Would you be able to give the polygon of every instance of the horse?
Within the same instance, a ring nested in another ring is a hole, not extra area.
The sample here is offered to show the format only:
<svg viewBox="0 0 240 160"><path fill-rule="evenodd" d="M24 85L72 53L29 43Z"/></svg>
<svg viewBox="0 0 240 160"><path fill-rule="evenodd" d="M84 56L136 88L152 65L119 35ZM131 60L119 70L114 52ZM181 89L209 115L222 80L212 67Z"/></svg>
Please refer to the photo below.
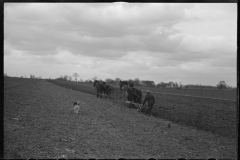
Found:
<svg viewBox="0 0 240 160"><path fill-rule="evenodd" d="M111 94L112 88L109 84L106 84L106 82L95 80L94 83L94 85L93 85L97 91L97 98L99 96L101 99L101 94L103 94L103 93L109 96L110 92Z"/></svg>
<svg viewBox="0 0 240 160"><path fill-rule="evenodd" d="M120 90L122 90L126 92L126 97L128 101L134 101L134 103L136 103L141 104L142 102L142 91L138 89L133 87L133 84L130 83L126 81L120 81Z"/></svg>
<svg viewBox="0 0 240 160"><path fill-rule="evenodd" d="M113 90L112 86L111 86L105 82L103 82L104 93L109 96L110 92L111 94Z"/></svg>
<svg viewBox="0 0 240 160"><path fill-rule="evenodd" d="M128 85L129 87L133 87L133 83L131 83L127 81L120 81L120 90L122 90L123 86Z"/></svg>

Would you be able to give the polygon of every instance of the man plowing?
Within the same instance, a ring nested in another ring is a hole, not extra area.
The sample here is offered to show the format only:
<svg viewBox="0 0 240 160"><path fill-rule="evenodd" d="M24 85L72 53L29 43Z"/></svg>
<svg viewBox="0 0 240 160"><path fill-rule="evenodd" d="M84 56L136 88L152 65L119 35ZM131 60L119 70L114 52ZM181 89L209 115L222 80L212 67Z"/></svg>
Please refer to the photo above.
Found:
<svg viewBox="0 0 240 160"><path fill-rule="evenodd" d="M142 104L143 107L146 101L148 102L148 105L146 109L144 107L141 111L147 114L150 112L155 102L155 98L154 97L150 92L151 91L147 90L147 93L144 100Z"/></svg>

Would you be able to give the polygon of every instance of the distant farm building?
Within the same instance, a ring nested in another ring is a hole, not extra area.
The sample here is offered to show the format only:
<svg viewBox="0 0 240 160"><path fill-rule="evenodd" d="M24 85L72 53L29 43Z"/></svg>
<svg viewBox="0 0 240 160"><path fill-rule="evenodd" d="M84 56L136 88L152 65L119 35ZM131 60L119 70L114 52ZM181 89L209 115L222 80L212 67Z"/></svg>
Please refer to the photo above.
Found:
<svg viewBox="0 0 240 160"><path fill-rule="evenodd" d="M146 80L148 81L141 81L140 84L141 85L148 87L154 87L155 85L154 81L150 81Z"/></svg>
<svg viewBox="0 0 240 160"><path fill-rule="evenodd" d="M166 88L176 88L176 87L175 83L171 82L169 82L167 86L166 84Z"/></svg>
<svg viewBox="0 0 240 160"><path fill-rule="evenodd" d="M172 82L166 83L162 82L157 85L157 87L166 88L178 88L178 87L177 83L175 83L171 81Z"/></svg>

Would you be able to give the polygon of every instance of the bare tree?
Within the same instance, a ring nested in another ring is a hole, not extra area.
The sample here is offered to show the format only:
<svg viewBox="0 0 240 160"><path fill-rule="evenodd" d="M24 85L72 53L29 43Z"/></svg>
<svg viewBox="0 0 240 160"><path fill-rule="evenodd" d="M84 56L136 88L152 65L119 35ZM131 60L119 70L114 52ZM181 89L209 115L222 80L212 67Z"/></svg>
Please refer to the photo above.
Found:
<svg viewBox="0 0 240 160"><path fill-rule="evenodd" d="M227 87L227 85L225 81L221 81L217 84L217 88L222 89L226 89Z"/></svg>
<svg viewBox="0 0 240 160"><path fill-rule="evenodd" d="M35 75L30 74L30 78L34 79L35 77Z"/></svg>
<svg viewBox="0 0 240 160"><path fill-rule="evenodd" d="M79 76L76 72L75 74L74 72L73 77L75 77L76 82L77 81L77 77L79 77Z"/></svg>
<svg viewBox="0 0 240 160"><path fill-rule="evenodd" d="M135 78L134 81L135 85L138 86L140 85L140 79L139 78Z"/></svg>

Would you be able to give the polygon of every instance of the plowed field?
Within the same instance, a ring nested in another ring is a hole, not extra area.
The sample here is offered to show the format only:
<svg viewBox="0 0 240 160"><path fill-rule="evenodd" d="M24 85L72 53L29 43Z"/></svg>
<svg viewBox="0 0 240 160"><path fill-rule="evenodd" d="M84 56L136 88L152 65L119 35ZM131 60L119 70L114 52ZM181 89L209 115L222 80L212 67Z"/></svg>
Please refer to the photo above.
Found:
<svg viewBox="0 0 240 160"><path fill-rule="evenodd" d="M235 139L222 136L184 125L180 125L163 119L138 113L135 109L130 109L122 104L106 99L97 99L95 95L85 93L58 86L45 80L36 80L13 78L4 78L4 158L104 158L219 158L237 158L237 144ZM81 102L79 115L75 115L73 112L72 102L78 100ZM171 124L170 129L167 124Z"/></svg>

